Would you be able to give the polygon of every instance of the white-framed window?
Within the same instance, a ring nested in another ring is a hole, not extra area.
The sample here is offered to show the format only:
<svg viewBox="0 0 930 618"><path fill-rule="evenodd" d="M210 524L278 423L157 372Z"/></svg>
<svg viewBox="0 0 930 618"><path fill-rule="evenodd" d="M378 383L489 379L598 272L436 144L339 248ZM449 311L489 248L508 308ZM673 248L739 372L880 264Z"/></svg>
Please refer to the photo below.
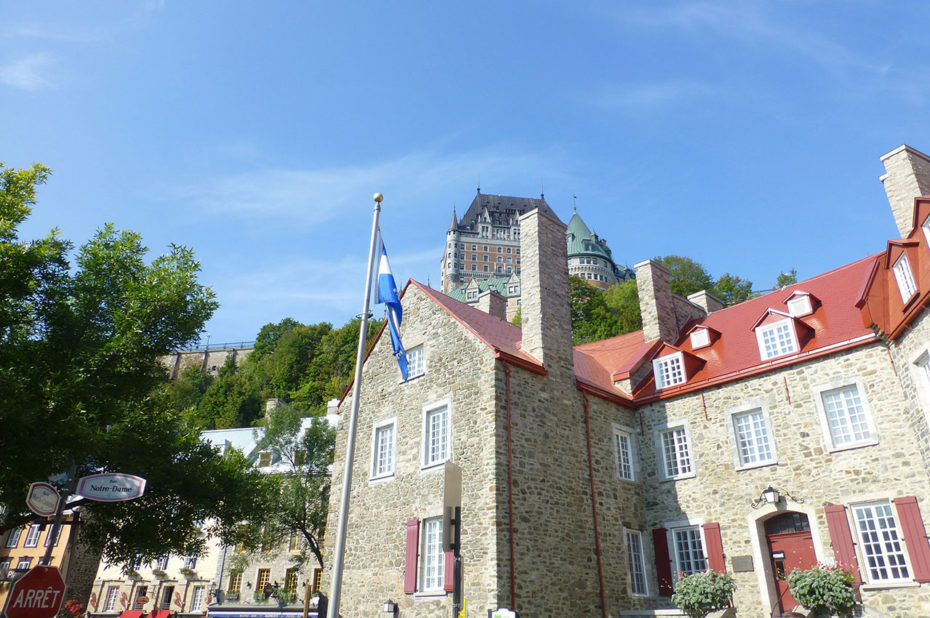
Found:
<svg viewBox="0 0 930 618"><path fill-rule="evenodd" d="M757 341L760 351L761 358L764 360L796 352L799 348L794 327L790 318L770 324L758 327L756 331Z"/></svg>
<svg viewBox="0 0 930 618"><path fill-rule="evenodd" d="M633 530L626 530L626 543L628 555L628 563L630 576L631 592L634 595L649 596L648 587L646 577L644 556L641 531Z"/></svg>
<svg viewBox="0 0 930 618"><path fill-rule="evenodd" d="M910 573L906 562L902 537L896 524L890 503L886 502L875 502L865 504L851 505L852 513L860 543L859 548L865 560L863 566L870 582L911 582Z"/></svg>
<svg viewBox="0 0 930 618"><path fill-rule="evenodd" d="M192 570L196 568L197 562L197 556L185 556L184 561L183 568L190 569Z"/></svg>
<svg viewBox="0 0 930 618"><path fill-rule="evenodd" d="M929 244L930 242L930 215L924 221L921 227L925 237Z"/></svg>
<svg viewBox="0 0 930 618"><path fill-rule="evenodd" d="M49 531L46 536L44 544L47 548L50 545L57 546L62 532L63 526L61 525L57 526L51 525Z"/></svg>
<svg viewBox="0 0 930 618"><path fill-rule="evenodd" d="M17 570L22 570L29 569L31 562L31 558L21 558L17 565Z"/></svg>
<svg viewBox="0 0 930 618"><path fill-rule="evenodd" d="M708 329L704 328L701 328L694 331L690 334L690 341L693 349L698 349L710 345L710 334Z"/></svg>
<svg viewBox="0 0 930 618"><path fill-rule="evenodd" d="M790 299L787 303L787 306L789 314L796 317L805 316L812 313L812 305L810 297L806 294L801 294Z"/></svg>
<svg viewBox="0 0 930 618"><path fill-rule="evenodd" d="M171 605L172 596L174 592L175 586L164 586L161 591L161 597L160 601L158 605L158 609L169 610Z"/></svg>
<svg viewBox="0 0 930 618"><path fill-rule="evenodd" d="M13 548L17 547L19 539L21 535L23 528L22 526L18 526L10 531L6 542L5 547L9 548Z"/></svg>
<svg viewBox="0 0 930 618"><path fill-rule="evenodd" d="M865 396L864 386L858 381L842 383L832 383L815 389L819 395L816 399L822 425L825 443L829 451L833 451L878 444L878 437L872 422L872 414Z"/></svg>
<svg viewBox="0 0 930 618"><path fill-rule="evenodd" d="M163 570L167 569L167 567L169 558L168 554L164 556L159 558L155 561L153 565L153 569L158 570Z"/></svg>
<svg viewBox="0 0 930 618"><path fill-rule="evenodd" d="M38 542L42 527L40 524L32 524L29 528L27 534L24 544L24 548L25 547L29 548L38 546Z"/></svg>
<svg viewBox="0 0 930 618"><path fill-rule="evenodd" d="M660 389L682 383L686 380L683 363L682 354L680 352L658 358L653 361L656 388Z"/></svg>
<svg viewBox="0 0 930 618"><path fill-rule="evenodd" d="M407 350L408 372L408 378L416 377L425 374L425 366L424 349L423 345L418 345ZM475 298L477 297L477 293L475 293Z"/></svg>
<svg viewBox="0 0 930 618"><path fill-rule="evenodd" d="M745 468L754 467L777 463L777 459L770 421L762 408L735 411L727 417L731 428L736 456L736 463L738 468Z"/></svg>
<svg viewBox="0 0 930 618"><path fill-rule="evenodd" d="M693 461L687 421L658 426L655 430L655 439L657 450L657 459L659 466L660 477L664 479L688 478L695 475L695 466Z"/></svg>
<svg viewBox="0 0 930 618"><path fill-rule="evenodd" d="M422 463L424 467L428 467L443 463L450 457L451 429L451 421L450 416L451 400L447 398L436 403L424 406L423 441L422 447L423 457Z"/></svg>
<svg viewBox="0 0 930 618"><path fill-rule="evenodd" d="M707 570L707 562L703 542L703 537L700 526L689 526L670 529L673 551L676 567L675 572L689 575Z"/></svg>
<svg viewBox="0 0 930 618"><path fill-rule="evenodd" d="M194 612L200 611L202 609L204 593L204 586L195 586L192 591L189 611Z"/></svg>
<svg viewBox="0 0 930 618"><path fill-rule="evenodd" d="M371 475L371 479L393 476L395 469L396 445L396 419L392 418L379 422L373 429Z"/></svg>
<svg viewBox="0 0 930 618"><path fill-rule="evenodd" d="M903 301L906 302L917 292L917 287L913 278L913 274L906 255L903 253L893 265L893 272Z"/></svg>
<svg viewBox="0 0 930 618"><path fill-rule="evenodd" d="M421 562L419 571L420 575L419 590L425 592L435 592L443 590L444 578L444 555L442 549L442 517L423 519L420 558Z"/></svg>
<svg viewBox="0 0 930 618"><path fill-rule="evenodd" d="M103 611L107 612L111 612L115 611L119 587L110 585L107 590L103 606Z"/></svg>
<svg viewBox="0 0 930 618"><path fill-rule="evenodd" d="M617 475L618 479L634 481L636 476L635 465L636 458L634 453L633 434L631 429L624 427L614 425L613 430Z"/></svg>

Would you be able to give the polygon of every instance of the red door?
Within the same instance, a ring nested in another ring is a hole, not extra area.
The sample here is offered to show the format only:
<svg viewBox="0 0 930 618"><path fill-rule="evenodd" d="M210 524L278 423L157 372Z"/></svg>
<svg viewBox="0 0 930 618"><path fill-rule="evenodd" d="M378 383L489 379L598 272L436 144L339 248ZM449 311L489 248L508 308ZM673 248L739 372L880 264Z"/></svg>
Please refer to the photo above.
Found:
<svg viewBox="0 0 930 618"><path fill-rule="evenodd" d="M766 522L767 539L771 564L780 608L782 613L793 610L797 603L790 593L787 577L795 568L807 569L815 566L817 562L807 517L800 513L786 513Z"/></svg>

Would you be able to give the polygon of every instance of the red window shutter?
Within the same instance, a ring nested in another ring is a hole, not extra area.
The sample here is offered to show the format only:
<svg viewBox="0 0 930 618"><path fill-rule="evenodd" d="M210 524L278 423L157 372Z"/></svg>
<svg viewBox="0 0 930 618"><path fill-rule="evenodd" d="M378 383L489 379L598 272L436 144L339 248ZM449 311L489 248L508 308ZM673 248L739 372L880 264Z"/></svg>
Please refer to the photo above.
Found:
<svg viewBox="0 0 930 618"><path fill-rule="evenodd" d="M657 528L652 530L657 576L660 596L671 596L673 592L672 576L670 558L667 536L667 532L665 528Z"/></svg>
<svg viewBox="0 0 930 618"><path fill-rule="evenodd" d="M837 562L852 569L855 577L854 585L861 584L858 561L856 555L846 513L846 508L842 505L825 506L825 513L832 544Z"/></svg>
<svg viewBox="0 0 930 618"><path fill-rule="evenodd" d="M455 564L454 551L447 552L444 552L444 585L443 587L446 592L452 592L454 589L454 568Z"/></svg>
<svg viewBox="0 0 930 618"><path fill-rule="evenodd" d="M930 582L930 546L916 497L912 496L905 496L893 500L896 508L903 535L914 573L913 574L914 579L919 582Z"/></svg>
<svg viewBox="0 0 930 618"><path fill-rule="evenodd" d="M404 590L405 594L412 594L416 592L417 580L417 571L419 540L419 519L410 519L406 525L406 546L405 565Z"/></svg>
<svg viewBox="0 0 930 618"><path fill-rule="evenodd" d="M725 559L722 546L722 540L718 523L707 523L702 526L704 532L705 548L707 554L708 568L713 571L723 574L726 574Z"/></svg>

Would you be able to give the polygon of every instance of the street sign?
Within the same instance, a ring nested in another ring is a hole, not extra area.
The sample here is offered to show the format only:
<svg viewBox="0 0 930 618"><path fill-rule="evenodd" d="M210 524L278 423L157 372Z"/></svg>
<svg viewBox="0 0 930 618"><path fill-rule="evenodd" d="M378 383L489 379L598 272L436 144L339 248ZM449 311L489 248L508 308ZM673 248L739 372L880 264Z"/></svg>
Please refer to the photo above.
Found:
<svg viewBox="0 0 930 618"><path fill-rule="evenodd" d="M54 516L56 514L60 496L57 490L52 485L42 482L35 482L30 485L26 500L26 504L32 511L38 515L46 517Z"/></svg>
<svg viewBox="0 0 930 618"><path fill-rule="evenodd" d="M146 482L144 478L132 475L119 473L111 473L109 474L98 474L86 476L79 479L76 493L91 500L108 502L129 500L143 496Z"/></svg>
<svg viewBox="0 0 930 618"><path fill-rule="evenodd" d="M60 573L56 567L43 566L35 566L27 574L12 584L8 596L4 613L7 618L54 618L58 612L62 604L65 591L65 586Z"/></svg>

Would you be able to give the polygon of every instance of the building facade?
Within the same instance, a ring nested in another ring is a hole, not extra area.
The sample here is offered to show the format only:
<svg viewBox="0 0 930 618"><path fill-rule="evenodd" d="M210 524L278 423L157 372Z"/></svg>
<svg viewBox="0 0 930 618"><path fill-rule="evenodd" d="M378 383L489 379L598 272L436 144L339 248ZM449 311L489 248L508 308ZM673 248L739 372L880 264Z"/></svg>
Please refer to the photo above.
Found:
<svg viewBox="0 0 930 618"><path fill-rule="evenodd" d="M895 189L911 213L909 228L880 253L727 309L705 293L682 298L671 293L666 269L648 260L635 266L644 330L574 348L571 341L565 225L548 212L533 211L520 216L522 329L502 320L500 296L486 291L473 307L412 281L404 291L401 334L416 371L402 384L388 338L377 338L364 364L342 590L343 616L373 615L390 599L404 616L450 616L457 585L472 616L503 606L518 610L522 616L666 616L677 577L709 569L730 574L737 584L732 606L739 617L779 616L796 609L785 575L821 562L852 570L866 616L930 616L930 550L926 525L930 504L927 409L930 401L930 331L924 307L930 298L930 202L911 190ZM442 544L445 472L450 463L461 469L460 581ZM911 186L901 176L921 176L920 152L902 150L886 161L885 188ZM341 495L347 422L339 426L332 496ZM335 527L339 502L331 500L329 525ZM324 591L332 575L324 571Z"/></svg>

